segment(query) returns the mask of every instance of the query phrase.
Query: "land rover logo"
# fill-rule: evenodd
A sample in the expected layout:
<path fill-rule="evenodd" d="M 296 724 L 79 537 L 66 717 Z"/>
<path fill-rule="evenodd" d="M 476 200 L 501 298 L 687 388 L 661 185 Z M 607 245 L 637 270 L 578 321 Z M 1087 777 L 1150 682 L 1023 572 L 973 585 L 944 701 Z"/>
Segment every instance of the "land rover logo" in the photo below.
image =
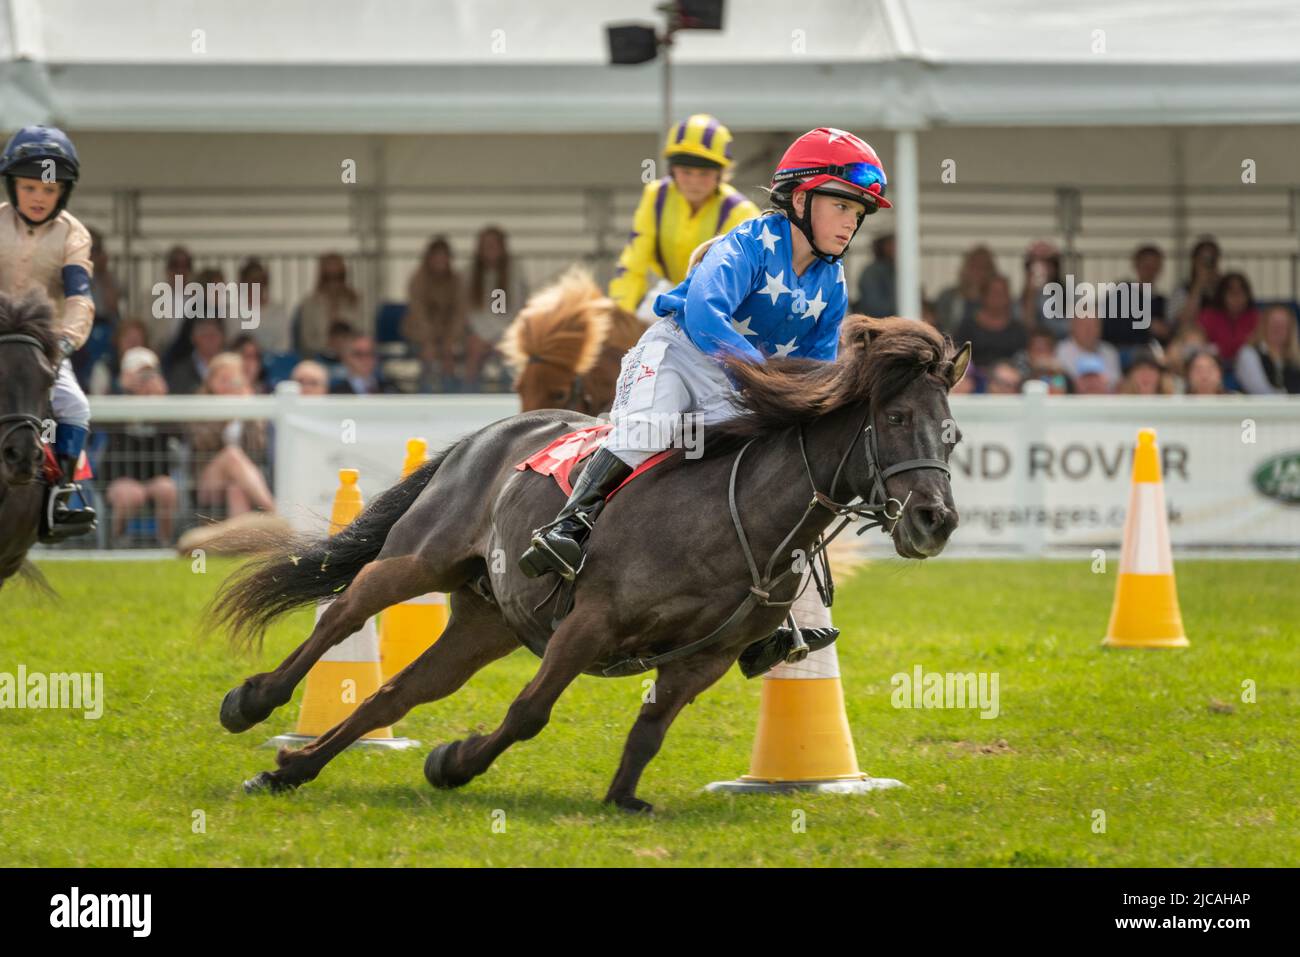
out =
<path fill-rule="evenodd" d="M 1275 456 L 1265 461 L 1254 473 L 1253 482 L 1256 490 L 1265 496 L 1289 505 L 1300 505 L 1300 451 L 1294 451 Z"/>

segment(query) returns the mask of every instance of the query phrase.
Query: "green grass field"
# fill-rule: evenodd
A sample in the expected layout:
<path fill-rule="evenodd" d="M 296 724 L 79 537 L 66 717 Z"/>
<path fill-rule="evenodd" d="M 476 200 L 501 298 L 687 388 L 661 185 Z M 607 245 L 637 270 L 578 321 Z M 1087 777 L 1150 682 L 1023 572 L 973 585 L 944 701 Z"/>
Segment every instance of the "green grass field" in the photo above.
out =
<path fill-rule="evenodd" d="M 100 721 L 57 710 L 0 710 L 0 864 L 24 866 L 263 865 L 624 865 L 1293 866 L 1300 864 L 1296 747 L 1300 736 L 1300 591 L 1295 563 L 1183 561 L 1178 566 L 1180 596 L 1191 647 L 1181 651 L 1106 651 L 1098 646 L 1108 620 L 1114 574 L 1093 575 L 1086 562 L 939 561 L 923 564 L 882 561 L 841 580 L 834 612 L 850 723 L 862 769 L 910 787 L 865 795 L 730 796 L 701 793 L 703 785 L 747 770 L 760 688 L 733 671 L 681 715 L 643 780 L 639 795 L 657 805 L 654 817 L 631 817 L 599 804 L 640 701 L 641 679 L 580 679 L 561 700 L 543 734 L 508 751 L 489 772 L 458 791 L 434 791 L 421 775 L 428 746 L 495 725 L 538 664 L 524 649 L 480 673 L 455 697 L 418 709 L 397 727 L 426 746 L 409 752 L 346 752 L 305 788 L 288 796 L 244 796 L 240 781 L 274 763 L 261 741 L 293 726 L 298 700 L 249 733 L 232 737 L 217 724 L 218 702 L 246 674 L 273 665 L 305 635 L 310 615 L 297 614 L 274 629 L 261 660 L 238 659 L 219 640 L 196 641 L 197 615 L 229 564 L 196 576 L 187 563 L 47 563 L 43 569 L 62 597 L 54 604 L 21 585 L 0 591 L 0 672 L 103 671 L 106 705 Z M 927 671 L 998 672 L 1001 715 L 988 721 L 969 711 L 892 708 L 890 677 L 920 664 Z M 1245 680 L 1257 687 L 1255 704 L 1241 701 Z M 1105 813 L 1105 833 L 1093 833 L 1094 811 Z M 798 810 L 807 816 L 803 833 L 791 826 Z"/>

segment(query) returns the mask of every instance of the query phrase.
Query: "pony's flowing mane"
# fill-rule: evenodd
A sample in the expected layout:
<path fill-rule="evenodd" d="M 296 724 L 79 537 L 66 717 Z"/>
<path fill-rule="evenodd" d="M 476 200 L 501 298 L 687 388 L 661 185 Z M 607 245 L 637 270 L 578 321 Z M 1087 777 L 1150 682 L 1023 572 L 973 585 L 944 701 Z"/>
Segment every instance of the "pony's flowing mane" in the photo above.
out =
<path fill-rule="evenodd" d="M 53 307 L 45 293 L 39 289 L 34 289 L 20 297 L 12 297 L 0 292 L 0 334 L 20 334 L 32 336 L 41 342 L 44 353 L 51 362 L 57 362 L 59 352 L 53 321 Z"/>
<path fill-rule="evenodd" d="M 572 369 L 578 374 L 586 373 L 594 365 L 610 332 L 612 317 L 617 307 L 613 300 L 604 295 L 587 270 L 574 265 L 553 283 L 530 297 L 515 319 L 503 334 L 499 348 L 507 363 L 519 374 L 532 357 Z"/>
<path fill-rule="evenodd" d="M 795 358 L 772 358 L 759 365 L 731 355 L 723 360 L 741 390 L 733 400 L 738 414 L 704 430 L 703 460 L 731 452 L 752 438 L 773 435 L 791 427 L 808 423 L 837 409 L 866 400 L 876 407 L 892 399 L 920 375 L 929 375 L 947 389 L 956 350 L 951 339 L 924 322 L 898 318 L 873 318 L 852 314 L 843 321 L 839 354 L 834 362 Z"/>

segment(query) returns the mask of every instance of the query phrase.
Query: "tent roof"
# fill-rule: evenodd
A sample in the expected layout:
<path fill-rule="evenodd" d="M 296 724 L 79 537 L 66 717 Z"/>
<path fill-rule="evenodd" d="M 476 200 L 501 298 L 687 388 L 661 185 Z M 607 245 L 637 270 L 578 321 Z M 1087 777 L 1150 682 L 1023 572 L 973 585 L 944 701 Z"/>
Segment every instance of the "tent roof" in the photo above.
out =
<path fill-rule="evenodd" d="M 78 129 L 259 130 L 314 132 L 538 132 L 652 131 L 660 125 L 659 65 L 615 67 L 606 64 L 605 23 L 656 20 L 655 0 L 569 0 L 563 6 L 511 0 L 135 0 L 0 0 L 0 116 L 7 127 L 46 119 Z M 1077 0 L 1066 6 L 1027 0 L 862 0 L 795 5 L 783 0 L 729 3 L 724 32 L 681 32 L 673 48 L 674 112 L 715 111 L 738 129 L 802 129 L 814 113 L 820 122 L 852 127 L 1300 123 L 1300 8 L 1287 0 Z"/>

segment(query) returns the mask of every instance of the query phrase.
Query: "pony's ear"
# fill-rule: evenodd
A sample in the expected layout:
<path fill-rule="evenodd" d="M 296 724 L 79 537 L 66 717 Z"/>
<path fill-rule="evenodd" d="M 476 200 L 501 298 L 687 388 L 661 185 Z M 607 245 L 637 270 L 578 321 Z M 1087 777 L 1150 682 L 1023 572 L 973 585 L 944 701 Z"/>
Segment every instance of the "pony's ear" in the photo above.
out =
<path fill-rule="evenodd" d="M 865 316 L 856 315 L 848 318 L 845 322 L 843 328 L 844 346 L 848 349 L 852 349 L 864 353 L 869 349 L 872 337 L 872 330 Z"/>
<path fill-rule="evenodd" d="M 971 359 L 972 347 L 970 340 L 966 342 L 953 358 L 949 379 L 949 388 L 955 387 L 962 379 L 966 373 Z"/>

